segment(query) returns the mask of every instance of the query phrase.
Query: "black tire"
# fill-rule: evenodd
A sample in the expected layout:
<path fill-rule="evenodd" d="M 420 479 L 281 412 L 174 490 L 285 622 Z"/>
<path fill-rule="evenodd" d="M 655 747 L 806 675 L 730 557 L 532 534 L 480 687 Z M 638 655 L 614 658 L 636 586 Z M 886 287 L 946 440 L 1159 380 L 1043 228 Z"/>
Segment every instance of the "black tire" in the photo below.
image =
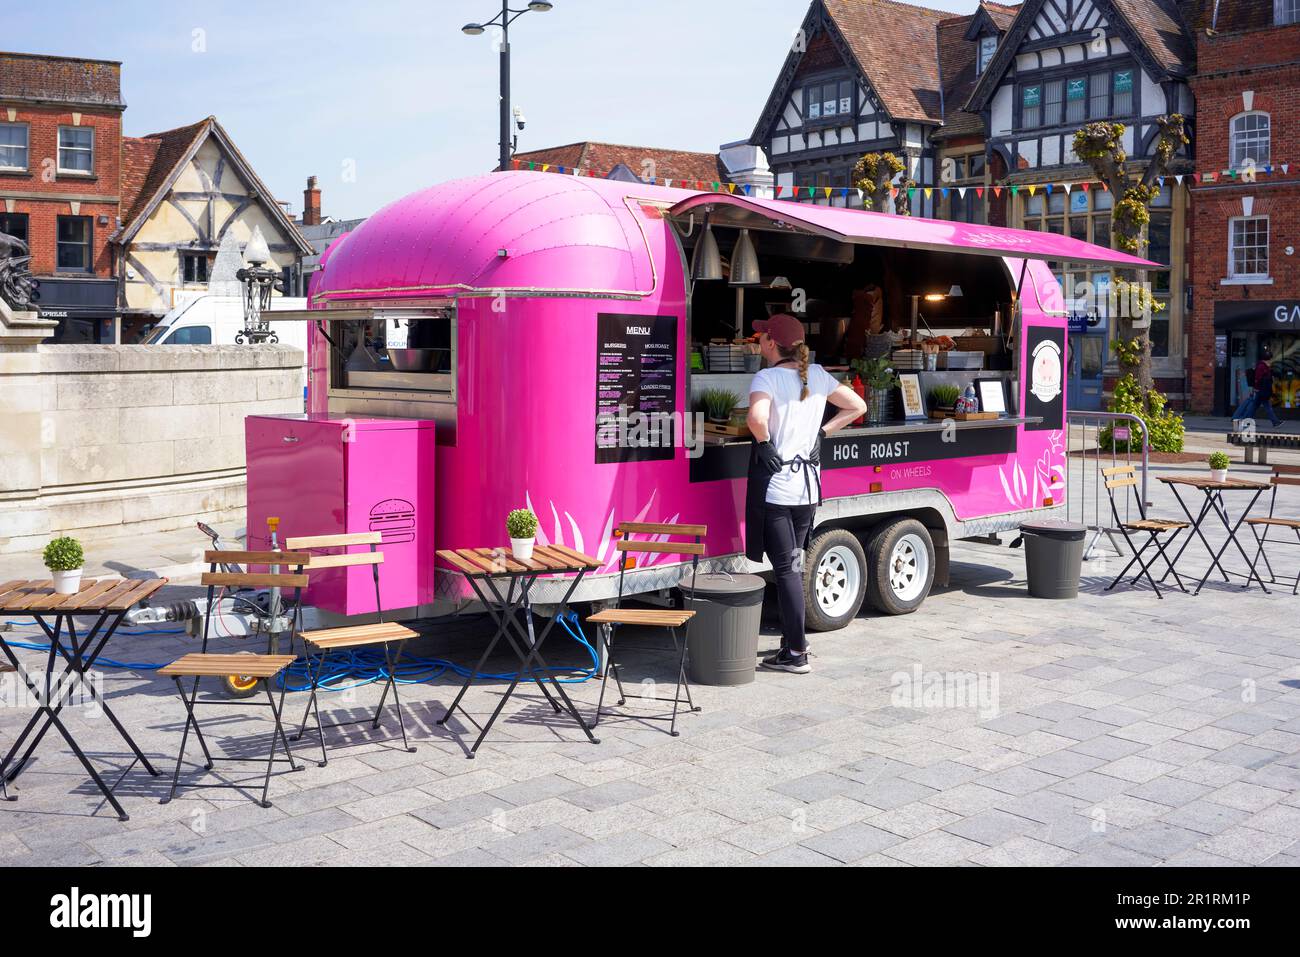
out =
<path fill-rule="evenodd" d="M 888 522 L 878 527 L 869 538 L 867 546 L 867 567 L 869 571 L 867 598 L 873 608 L 888 615 L 900 615 L 914 612 L 922 604 L 933 586 L 935 569 L 935 550 L 929 531 L 922 523 L 914 519 L 906 518 Z M 896 552 L 905 541 L 916 557 L 914 578 L 919 575 L 919 583 L 914 581 L 905 594 L 900 594 L 891 583 L 892 564 L 904 561 Z M 906 565 L 898 570 L 905 571 Z"/>
<path fill-rule="evenodd" d="M 865 595 L 868 565 L 861 542 L 852 532 L 842 529 L 831 529 L 814 536 L 805 555 L 804 588 L 805 608 L 805 625 L 808 630 L 820 632 L 839 630 L 847 625 L 860 611 Z M 838 582 L 844 591 L 827 593 Z M 852 586 L 856 577 L 856 589 Z"/>

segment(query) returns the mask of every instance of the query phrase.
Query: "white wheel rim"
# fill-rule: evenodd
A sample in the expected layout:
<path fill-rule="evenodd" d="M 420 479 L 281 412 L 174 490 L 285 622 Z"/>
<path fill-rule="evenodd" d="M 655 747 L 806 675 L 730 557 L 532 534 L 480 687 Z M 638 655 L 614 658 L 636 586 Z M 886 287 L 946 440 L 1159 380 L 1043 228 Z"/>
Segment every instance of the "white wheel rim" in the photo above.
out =
<path fill-rule="evenodd" d="M 903 602 L 913 601 L 921 595 L 927 582 L 929 569 L 929 556 L 925 543 L 917 534 L 905 535 L 895 544 L 888 563 L 888 576 L 890 589 L 896 598 Z"/>
<path fill-rule="evenodd" d="M 833 546 L 823 554 L 817 566 L 815 584 L 815 594 L 820 609 L 827 617 L 837 618 L 851 612 L 853 603 L 861 591 L 862 571 L 859 562 L 851 550 L 844 546 Z"/>

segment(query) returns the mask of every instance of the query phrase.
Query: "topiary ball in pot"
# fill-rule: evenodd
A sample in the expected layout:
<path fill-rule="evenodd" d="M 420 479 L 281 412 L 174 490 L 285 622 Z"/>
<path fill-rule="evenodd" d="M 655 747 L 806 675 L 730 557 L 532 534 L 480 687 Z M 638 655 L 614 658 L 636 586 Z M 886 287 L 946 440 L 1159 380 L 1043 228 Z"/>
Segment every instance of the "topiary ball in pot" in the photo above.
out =
<path fill-rule="evenodd" d="M 60 536 L 48 543 L 43 554 L 44 565 L 51 571 L 55 593 L 65 595 L 76 594 L 80 587 L 84 562 L 84 551 L 78 540 L 68 536 Z"/>
<path fill-rule="evenodd" d="M 522 561 L 531 561 L 538 524 L 537 516 L 529 508 L 513 509 L 507 516 L 506 522 L 513 557 Z"/>

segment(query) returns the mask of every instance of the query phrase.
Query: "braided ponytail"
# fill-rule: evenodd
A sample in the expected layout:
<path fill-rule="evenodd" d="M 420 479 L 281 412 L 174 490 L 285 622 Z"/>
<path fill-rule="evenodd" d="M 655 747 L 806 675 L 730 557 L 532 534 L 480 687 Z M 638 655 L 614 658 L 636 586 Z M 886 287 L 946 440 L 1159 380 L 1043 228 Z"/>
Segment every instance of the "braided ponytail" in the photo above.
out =
<path fill-rule="evenodd" d="M 805 342 L 801 341 L 787 348 L 782 347 L 778 345 L 777 350 L 783 360 L 797 359 L 798 365 L 798 372 L 802 387 L 800 397 L 800 402 L 809 396 L 808 375 L 810 360 L 810 352 Z"/>

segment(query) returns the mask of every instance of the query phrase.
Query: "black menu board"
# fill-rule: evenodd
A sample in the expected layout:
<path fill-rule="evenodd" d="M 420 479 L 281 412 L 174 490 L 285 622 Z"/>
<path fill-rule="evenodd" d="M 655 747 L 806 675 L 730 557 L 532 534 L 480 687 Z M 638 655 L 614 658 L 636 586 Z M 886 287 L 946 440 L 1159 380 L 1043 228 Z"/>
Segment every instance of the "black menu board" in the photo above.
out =
<path fill-rule="evenodd" d="M 618 462 L 667 460 L 673 457 L 676 411 L 677 320 L 675 316 L 643 316 L 603 313 L 598 315 L 596 463 L 601 464 Z"/>

